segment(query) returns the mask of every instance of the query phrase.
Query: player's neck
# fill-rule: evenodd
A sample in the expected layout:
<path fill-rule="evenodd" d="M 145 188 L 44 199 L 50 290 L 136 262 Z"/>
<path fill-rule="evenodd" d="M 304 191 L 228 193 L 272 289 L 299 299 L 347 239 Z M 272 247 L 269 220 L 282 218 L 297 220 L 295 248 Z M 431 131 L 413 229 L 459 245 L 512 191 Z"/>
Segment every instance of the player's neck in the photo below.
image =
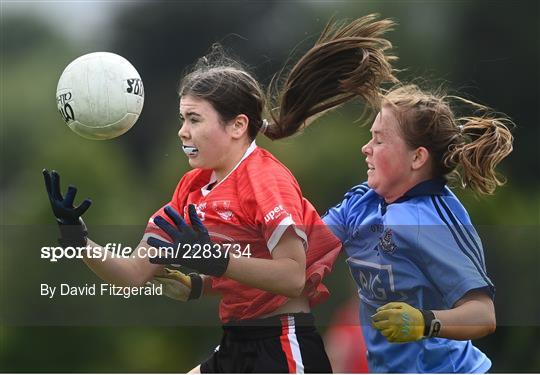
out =
<path fill-rule="evenodd" d="M 250 143 L 246 144 L 239 145 L 230 151 L 227 156 L 226 160 L 223 164 L 223 167 L 214 169 L 215 174 L 217 179 L 216 183 L 220 182 L 229 175 L 242 159 L 250 145 Z"/>

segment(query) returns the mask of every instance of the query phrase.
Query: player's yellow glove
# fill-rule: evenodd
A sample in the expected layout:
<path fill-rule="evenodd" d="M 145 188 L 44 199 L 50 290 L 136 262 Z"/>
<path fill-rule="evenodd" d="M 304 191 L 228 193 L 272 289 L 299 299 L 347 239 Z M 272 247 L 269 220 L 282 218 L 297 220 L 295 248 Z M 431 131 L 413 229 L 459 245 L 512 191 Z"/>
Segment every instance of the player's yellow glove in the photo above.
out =
<path fill-rule="evenodd" d="M 189 300 L 197 299 L 201 297 L 203 289 L 203 281 L 200 275 L 196 273 L 191 273 L 187 275 L 179 271 L 166 268 L 164 268 L 163 273 L 154 276 L 154 279 L 148 282 L 148 284 L 152 284 L 157 286 L 162 285 L 163 289 L 163 295 L 173 299 L 185 302 Z"/>
<path fill-rule="evenodd" d="M 426 310 L 417 309 L 403 302 L 391 302 L 377 309 L 377 313 L 372 316 L 372 323 L 373 327 L 380 331 L 390 342 L 400 343 L 416 341 L 424 338 L 437 336 L 440 329 L 440 321 L 435 318 L 433 312 Z"/>

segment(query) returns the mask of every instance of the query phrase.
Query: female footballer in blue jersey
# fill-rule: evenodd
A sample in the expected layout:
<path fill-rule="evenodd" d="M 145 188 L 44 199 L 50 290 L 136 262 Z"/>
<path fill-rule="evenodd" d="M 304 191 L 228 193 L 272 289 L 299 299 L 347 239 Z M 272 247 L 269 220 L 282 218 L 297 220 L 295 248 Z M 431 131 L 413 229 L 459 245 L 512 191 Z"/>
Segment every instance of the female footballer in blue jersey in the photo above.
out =
<path fill-rule="evenodd" d="M 485 107 L 464 99 L 424 92 L 415 85 L 402 85 L 383 96 L 379 112 L 371 128 L 372 139 L 361 149 L 366 158 L 368 181 L 349 190 L 340 204 L 329 210 L 323 220 L 343 242 L 351 273 L 357 284 L 361 300 L 360 313 L 371 372 L 486 373 L 492 365 L 490 359 L 469 341 L 491 333 L 497 328 L 493 302 L 494 286 L 487 274 L 482 246 L 465 208 L 446 185 L 448 178 L 457 178 L 462 187 L 468 187 L 480 194 L 492 194 L 497 186 L 503 183 L 494 170 L 497 164 L 511 152 L 513 138 L 508 128 L 511 120 L 501 115 L 497 116 Z M 476 116 L 456 117 L 450 105 L 451 100 L 472 107 Z"/>

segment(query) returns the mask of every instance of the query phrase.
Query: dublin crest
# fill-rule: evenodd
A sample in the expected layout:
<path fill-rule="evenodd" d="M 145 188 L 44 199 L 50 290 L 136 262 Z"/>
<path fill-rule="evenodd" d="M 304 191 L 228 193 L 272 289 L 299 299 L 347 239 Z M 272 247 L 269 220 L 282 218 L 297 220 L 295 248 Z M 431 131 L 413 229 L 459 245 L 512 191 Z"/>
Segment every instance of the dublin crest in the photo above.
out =
<path fill-rule="evenodd" d="M 393 254 L 397 248 L 397 247 L 394 243 L 392 237 L 392 233 L 393 233 L 391 229 L 386 229 L 383 233 L 383 234 L 380 238 L 379 244 L 379 248 L 383 251 L 389 254 Z"/>

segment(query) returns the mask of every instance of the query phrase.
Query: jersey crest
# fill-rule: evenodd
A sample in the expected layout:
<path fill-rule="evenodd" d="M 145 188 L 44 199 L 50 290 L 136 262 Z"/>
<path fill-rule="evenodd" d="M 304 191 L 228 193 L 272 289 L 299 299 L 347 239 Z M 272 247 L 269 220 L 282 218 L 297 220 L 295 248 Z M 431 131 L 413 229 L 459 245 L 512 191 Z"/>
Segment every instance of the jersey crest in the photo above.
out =
<path fill-rule="evenodd" d="M 203 203 L 197 204 L 195 206 L 197 214 L 201 220 L 201 221 L 205 221 L 205 212 L 207 203 L 205 202 L 201 202 Z M 186 208 L 187 210 L 187 207 Z"/>
<path fill-rule="evenodd" d="M 393 254 L 397 248 L 397 247 L 393 240 L 392 235 L 393 234 L 391 229 L 387 228 L 380 239 L 378 246 L 383 252 L 385 252 L 389 254 Z"/>

